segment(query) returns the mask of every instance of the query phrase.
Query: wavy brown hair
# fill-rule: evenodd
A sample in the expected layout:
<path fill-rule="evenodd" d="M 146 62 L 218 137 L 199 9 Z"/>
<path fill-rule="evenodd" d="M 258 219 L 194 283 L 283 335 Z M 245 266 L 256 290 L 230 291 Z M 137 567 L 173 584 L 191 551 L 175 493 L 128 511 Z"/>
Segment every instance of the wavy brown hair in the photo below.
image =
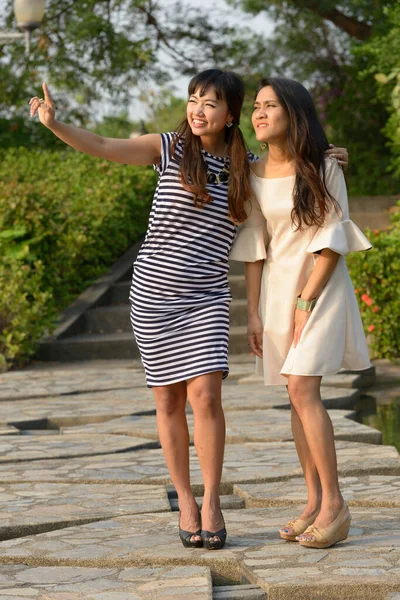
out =
<path fill-rule="evenodd" d="M 291 215 L 293 224 L 298 231 L 313 225 L 322 226 L 326 215 L 332 205 L 338 214 L 341 212 L 338 203 L 330 194 L 325 181 L 325 153 L 329 146 L 328 141 L 319 120 L 315 106 L 310 94 L 303 85 L 296 81 L 280 77 L 269 77 L 261 80 L 257 93 L 266 86 L 272 87 L 282 107 L 286 110 L 289 120 L 289 124 L 287 132 L 287 145 L 290 156 L 295 159 L 296 167 L 296 177 L 293 195 L 294 204 Z"/>
<path fill-rule="evenodd" d="M 214 89 L 217 99 L 224 100 L 233 119 L 231 128 L 225 127 L 225 140 L 230 166 L 230 171 L 228 189 L 228 208 L 230 218 L 236 223 L 242 223 L 247 217 L 244 206 L 251 193 L 249 178 L 250 170 L 245 141 L 239 126 L 245 91 L 244 85 L 240 77 L 233 72 L 216 69 L 209 69 L 198 74 L 191 79 L 188 88 L 189 97 L 197 91 L 202 97 L 211 85 Z M 184 140 L 182 158 L 180 163 L 181 181 L 184 189 L 192 193 L 196 207 L 201 208 L 214 200 L 206 188 L 206 182 L 207 168 L 201 152 L 201 141 L 199 136 L 194 135 L 186 118 L 177 127 L 177 135 L 172 144 L 173 153 L 179 140 Z"/>

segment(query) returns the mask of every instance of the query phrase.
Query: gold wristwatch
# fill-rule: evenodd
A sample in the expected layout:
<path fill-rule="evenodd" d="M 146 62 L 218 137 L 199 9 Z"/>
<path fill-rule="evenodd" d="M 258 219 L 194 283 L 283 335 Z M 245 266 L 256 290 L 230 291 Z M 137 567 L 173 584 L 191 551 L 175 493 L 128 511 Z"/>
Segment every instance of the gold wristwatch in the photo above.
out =
<path fill-rule="evenodd" d="M 317 300 L 316 298 L 310 301 L 305 300 L 301 298 L 300 294 L 297 299 L 297 303 L 296 307 L 301 310 L 308 312 L 312 312 L 316 304 Z"/>

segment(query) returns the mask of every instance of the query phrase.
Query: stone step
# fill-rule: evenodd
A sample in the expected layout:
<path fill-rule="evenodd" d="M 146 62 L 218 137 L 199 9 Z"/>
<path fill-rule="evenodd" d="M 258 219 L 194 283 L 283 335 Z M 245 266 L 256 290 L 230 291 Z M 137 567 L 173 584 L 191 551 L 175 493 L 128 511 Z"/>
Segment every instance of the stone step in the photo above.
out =
<path fill-rule="evenodd" d="M 232 326 L 230 329 L 229 354 L 249 354 L 249 349 L 247 339 L 247 326 Z"/>
<path fill-rule="evenodd" d="M 229 276 L 236 275 L 244 275 L 245 270 L 244 268 L 244 264 L 243 262 L 235 261 L 229 261 Z"/>
<path fill-rule="evenodd" d="M 139 358 L 139 352 L 132 332 L 123 332 L 103 334 L 105 333 L 82 334 L 57 340 L 53 342 L 41 344 L 39 358 L 46 361 L 73 361 L 102 359 L 106 360 L 117 359 Z M 248 353 L 248 349 L 246 333 L 246 327 L 231 327 L 229 351 L 234 354 Z"/>
<path fill-rule="evenodd" d="M 129 304 L 129 292 L 131 285 L 131 280 L 121 281 L 113 285 L 110 290 L 109 303 L 113 305 L 118 304 Z"/>
<path fill-rule="evenodd" d="M 244 275 L 230 275 L 229 278 L 229 282 L 233 298 L 236 300 L 242 299 L 246 299 L 246 286 L 245 279 Z"/>
<path fill-rule="evenodd" d="M 85 314 L 85 333 L 99 333 L 104 334 L 113 333 L 132 332 L 129 316 L 129 309 L 128 305 L 120 304 L 122 305 L 106 306 L 98 307 L 87 311 Z M 231 303 L 230 310 L 230 320 L 231 326 L 244 326 L 247 322 L 247 313 L 246 300 L 235 300 Z"/>
<path fill-rule="evenodd" d="M 60 339 L 52 343 L 42 343 L 40 349 L 40 359 L 48 361 L 75 361 L 104 359 L 102 360 L 118 359 L 139 358 L 139 352 L 132 333 L 125 333 L 103 334 L 83 334 Z"/>
<path fill-rule="evenodd" d="M 112 305 L 119 304 L 128 304 L 129 296 L 129 292 L 131 284 L 131 280 L 126 280 L 114 284 L 110 289 L 107 299 L 107 303 Z M 246 299 L 246 288 L 244 275 L 238 274 L 240 275 L 229 275 L 229 282 L 233 298 L 236 299 Z"/>
<path fill-rule="evenodd" d="M 258 586 L 249 584 L 244 585 L 222 586 L 213 586 L 213 600 L 266 600 L 267 597 L 264 591 Z"/>
<path fill-rule="evenodd" d="M 124 304 L 119 305 L 98 307 L 87 311 L 84 316 L 85 318 L 85 332 L 91 334 L 109 334 L 126 332 L 127 333 L 132 332 L 129 316 L 129 306 Z"/>

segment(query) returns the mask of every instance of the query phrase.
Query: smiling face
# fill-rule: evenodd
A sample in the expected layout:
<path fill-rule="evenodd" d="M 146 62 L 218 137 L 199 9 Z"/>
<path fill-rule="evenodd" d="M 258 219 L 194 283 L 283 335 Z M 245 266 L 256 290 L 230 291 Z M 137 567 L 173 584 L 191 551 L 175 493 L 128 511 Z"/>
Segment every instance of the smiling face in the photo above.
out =
<path fill-rule="evenodd" d="M 271 86 L 265 86 L 258 93 L 254 105 L 254 109 L 252 117 L 252 122 L 255 132 L 257 141 L 267 143 L 284 144 L 286 139 L 289 122 L 288 114 L 285 109 L 280 103 L 276 94 Z"/>
<path fill-rule="evenodd" d="M 222 99 L 218 99 L 214 88 L 211 84 L 205 91 L 204 95 L 201 95 L 201 89 L 199 88 L 190 96 L 187 105 L 187 119 L 193 134 L 197 136 L 217 136 L 225 131 L 226 124 L 232 120 L 226 101 Z"/>

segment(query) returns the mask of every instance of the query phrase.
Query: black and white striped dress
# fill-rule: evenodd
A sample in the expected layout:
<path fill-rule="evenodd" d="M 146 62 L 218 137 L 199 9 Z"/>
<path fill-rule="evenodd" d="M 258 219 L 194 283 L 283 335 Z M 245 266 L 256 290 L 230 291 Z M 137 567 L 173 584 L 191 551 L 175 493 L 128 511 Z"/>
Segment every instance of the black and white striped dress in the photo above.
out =
<path fill-rule="evenodd" d="M 153 200 L 146 237 L 135 262 L 130 297 L 132 325 L 146 373 L 148 387 L 168 385 L 211 372 L 222 371 L 225 378 L 228 374 L 229 307 L 231 295 L 228 283 L 228 256 L 236 235 L 236 227 L 228 216 L 227 184 L 207 185 L 214 201 L 200 209 L 195 207 L 192 195 L 184 190 L 180 182 L 179 166 L 184 142 L 179 142 L 172 157 L 170 147 L 174 133 L 162 134 L 162 148 L 160 164 L 154 166 L 160 176 Z M 220 173 L 225 160 L 201 150 L 210 172 Z"/>

